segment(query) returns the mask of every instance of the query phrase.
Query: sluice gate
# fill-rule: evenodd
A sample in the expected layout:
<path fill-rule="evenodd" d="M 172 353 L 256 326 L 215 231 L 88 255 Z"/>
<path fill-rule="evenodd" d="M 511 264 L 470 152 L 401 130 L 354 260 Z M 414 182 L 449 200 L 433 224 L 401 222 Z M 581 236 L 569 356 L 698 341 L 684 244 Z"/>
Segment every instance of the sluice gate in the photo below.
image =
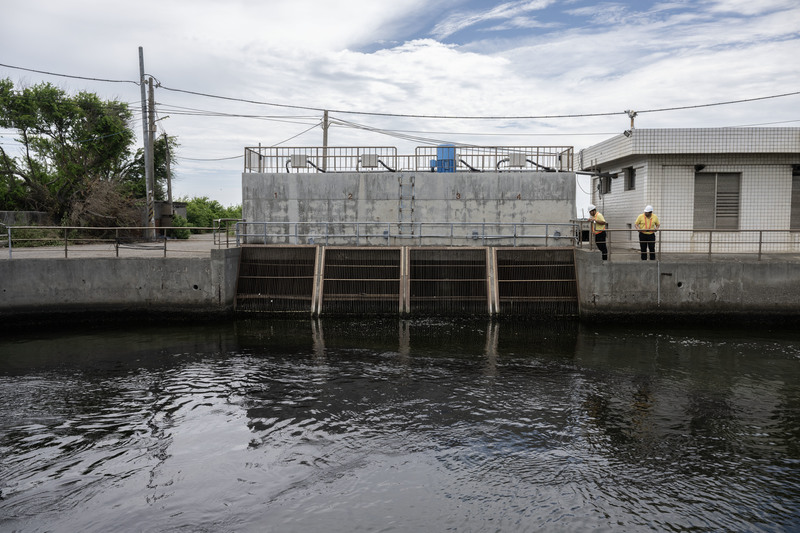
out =
<path fill-rule="evenodd" d="M 357 247 L 244 245 L 241 253 L 235 303 L 236 312 L 273 314 L 308 313 L 315 315 L 484 315 L 578 317 L 578 297 L 573 248 L 516 248 L 484 247 L 462 248 L 400 247 Z"/>

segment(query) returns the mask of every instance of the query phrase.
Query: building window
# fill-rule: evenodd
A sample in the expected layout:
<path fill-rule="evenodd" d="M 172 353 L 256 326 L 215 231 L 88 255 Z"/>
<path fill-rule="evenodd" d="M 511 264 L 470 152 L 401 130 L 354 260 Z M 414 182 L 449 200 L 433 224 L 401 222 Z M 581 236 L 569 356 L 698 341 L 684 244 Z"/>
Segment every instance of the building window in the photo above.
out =
<path fill-rule="evenodd" d="M 740 173 L 695 173 L 694 205 L 694 229 L 698 230 L 709 229 L 739 229 L 740 183 Z"/>
<path fill-rule="evenodd" d="M 628 191 L 635 189 L 636 177 L 636 171 L 634 167 L 628 167 L 624 169 L 624 190 Z"/>
<path fill-rule="evenodd" d="M 611 176 L 601 176 L 599 179 L 599 183 L 598 188 L 601 195 L 610 194 L 611 192 Z"/>
<path fill-rule="evenodd" d="M 792 177 L 791 206 L 790 229 L 793 230 L 800 230 L 800 165 L 793 166 Z"/>

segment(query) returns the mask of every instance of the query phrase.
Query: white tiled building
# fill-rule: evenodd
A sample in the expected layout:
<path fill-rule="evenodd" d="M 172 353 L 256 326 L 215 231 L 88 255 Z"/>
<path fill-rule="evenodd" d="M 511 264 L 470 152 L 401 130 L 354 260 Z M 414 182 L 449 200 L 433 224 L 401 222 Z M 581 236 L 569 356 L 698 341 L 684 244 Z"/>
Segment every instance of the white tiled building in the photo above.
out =
<path fill-rule="evenodd" d="M 638 240 L 635 231 L 614 231 L 629 229 L 647 204 L 652 205 L 664 231 L 660 235 L 662 250 L 704 252 L 713 247 L 716 252 L 752 251 L 757 245 L 765 252 L 797 251 L 800 240 L 800 128 L 708 128 L 704 129 L 635 129 L 580 151 L 576 156 L 576 168 L 601 175 L 592 178 L 592 199 L 609 223 L 611 242 L 635 244 Z"/>

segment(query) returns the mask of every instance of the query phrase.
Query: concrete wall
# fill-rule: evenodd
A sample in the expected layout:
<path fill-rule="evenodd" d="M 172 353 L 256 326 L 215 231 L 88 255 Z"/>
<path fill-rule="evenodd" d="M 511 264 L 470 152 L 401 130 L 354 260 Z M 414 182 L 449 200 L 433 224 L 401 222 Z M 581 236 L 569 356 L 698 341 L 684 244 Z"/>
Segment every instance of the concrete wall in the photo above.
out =
<path fill-rule="evenodd" d="M 575 217 L 575 174 L 570 172 L 549 173 L 543 172 L 460 172 L 454 173 L 386 172 L 382 173 L 272 173 L 268 174 L 246 173 L 242 174 L 243 202 L 243 217 L 250 222 L 278 221 L 291 222 L 473 222 L 531 223 L 542 222 L 568 222 Z"/>
<path fill-rule="evenodd" d="M 16 259 L 0 261 L 0 318 L 19 318 L 28 315 L 44 315 L 78 311 L 87 313 L 147 311 L 171 313 L 218 313 L 232 310 L 240 249 L 212 250 L 209 258 L 95 258 L 69 259 Z"/>
<path fill-rule="evenodd" d="M 622 316 L 632 325 L 638 318 L 668 317 L 677 319 L 697 317 L 782 318 L 800 318 L 800 262 L 789 259 L 764 261 L 751 260 L 733 261 L 676 261 L 616 262 L 602 261 L 599 253 L 577 250 L 576 257 L 580 310 L 582 318 L 599 320 Z"/>

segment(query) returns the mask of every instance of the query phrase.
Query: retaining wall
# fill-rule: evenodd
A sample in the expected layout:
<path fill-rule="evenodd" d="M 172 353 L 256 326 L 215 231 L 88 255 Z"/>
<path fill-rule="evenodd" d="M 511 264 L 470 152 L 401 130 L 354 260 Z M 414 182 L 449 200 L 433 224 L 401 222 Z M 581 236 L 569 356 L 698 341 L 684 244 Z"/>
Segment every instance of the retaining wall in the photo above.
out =
<path fill-rule="evenodd" d="M 232 314 L 240 249 L 212 250 L 209 258 L 96 258 L 74 259 L 16 259 L 0 261 L 0 328 L 20 319 L 51 314 L 113 312 Z M 627 262 L 601 261 L 598 253 L 577 250 L 575 255 L 580 318 L 590 321 L 624 319 L 629 325 L 643 319 L 692 319 L 696 317 L 715 319 L 733 318 L 760 320 L 800 319 L 800 262 L 795 260 L 764 260 Z"/>
<path fill-rule="evenodd" d="M 147 312 L 177 314 L 204 314 L 223 313 L 232 311 L 240 249 L 216 249 L 210 251 L 210 257 L 172 258 L 125 258 L 15 259 L 0 261 L 0 318 L 5 319 L 79 312 L 86 313 L 109 312 Z"/>
<path fill-rule="evenodd" d="M 755 319 L 800 319 L 800 262 L 791 258 L 762 260 L 755 259 L 638 261 L 632 262 L 602 261 L 599 253 L 579 250 L 576 254 L 576 267 L 581 318 L 599 320 L 625 317 L 629 324 L 637 320 L 664 317 L 675 319 L 709 318 L 722 319 L 732 318 Z"/>

